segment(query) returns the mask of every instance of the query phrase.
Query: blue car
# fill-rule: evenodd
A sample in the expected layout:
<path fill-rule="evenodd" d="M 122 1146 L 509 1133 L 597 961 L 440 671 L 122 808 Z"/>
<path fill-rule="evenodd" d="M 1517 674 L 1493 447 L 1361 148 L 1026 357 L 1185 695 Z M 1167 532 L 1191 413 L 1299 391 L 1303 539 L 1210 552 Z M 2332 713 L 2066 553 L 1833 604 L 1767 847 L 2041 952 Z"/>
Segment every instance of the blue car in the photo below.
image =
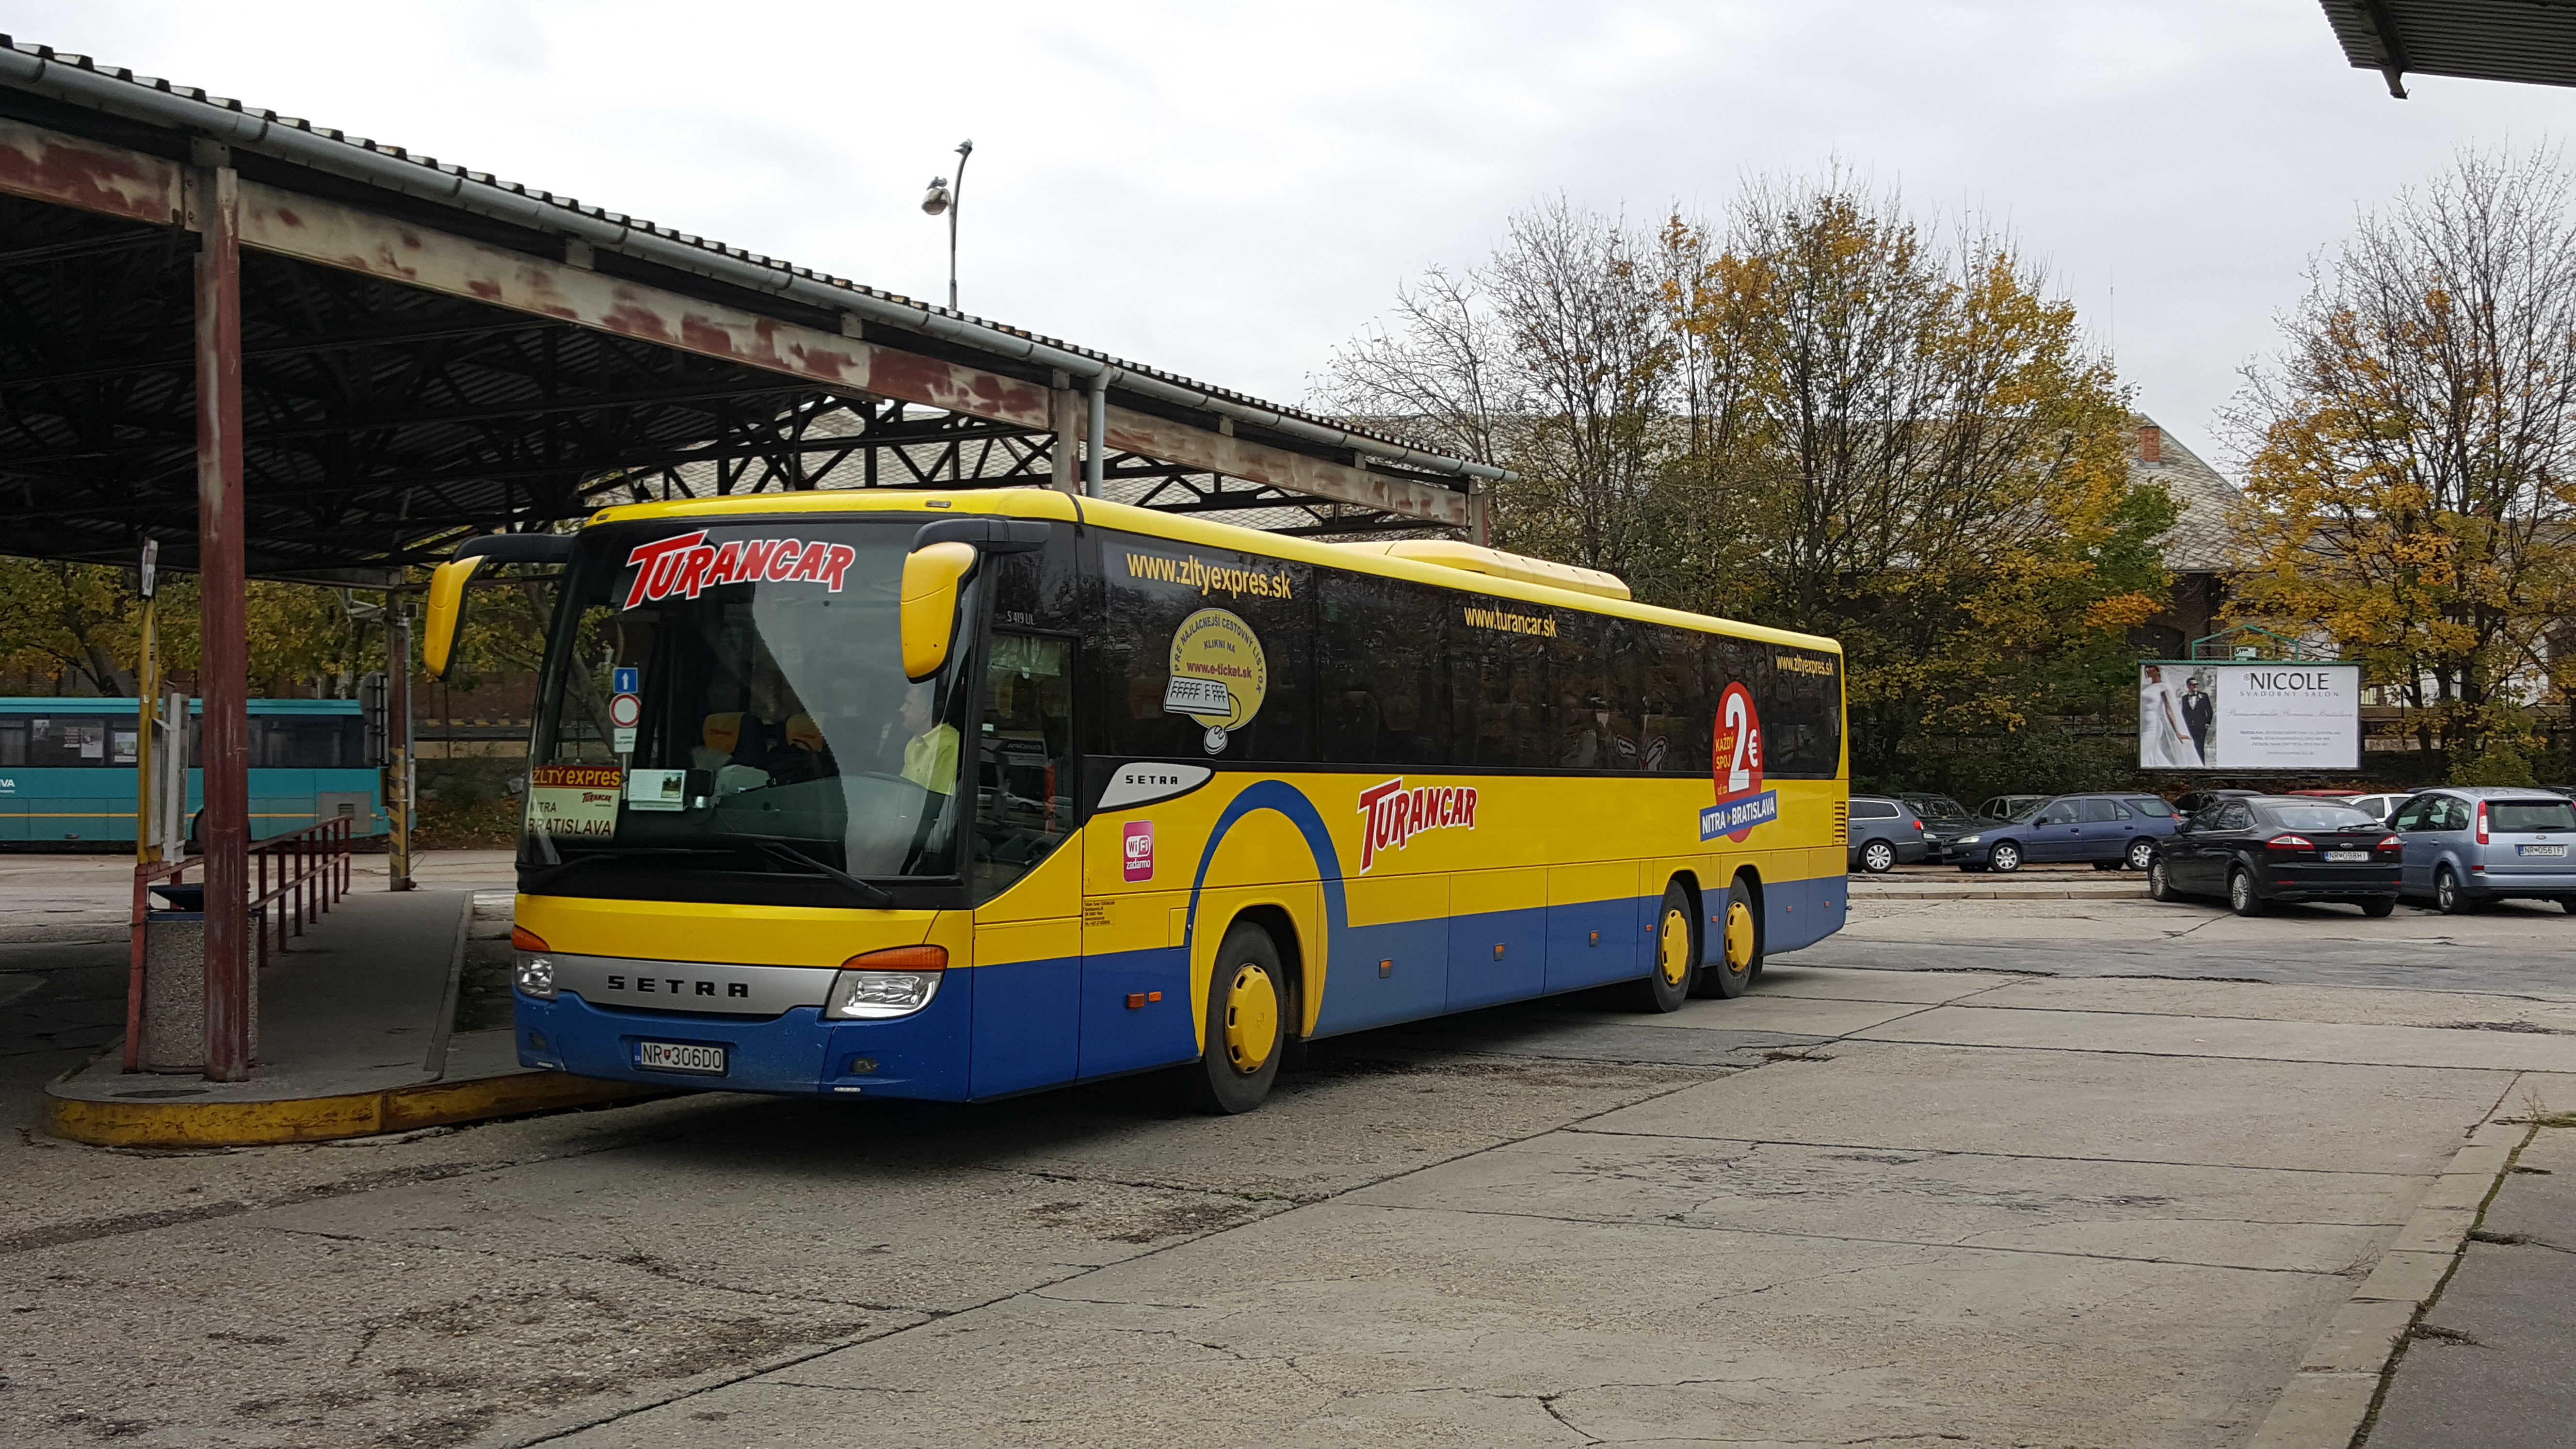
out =
<path fill-rule="evenodd" d="M 2401 890 L 2410 897 L 2427 898 L 2443 914 L 2461 914 L 2511 897 L 2552 900 L 2576 914 L 2576 859 L 2571 859 L 2571 846 L 2576 846 L 2576 802 L 2543 790 L 2494 787 L 2441 787 L 2420 792 L 2401 804 L 2386 823 L 2402 842 Z"/>
<path fill-rule="evenodd" d="M 2101 792 L 2043 797 L 2008 819 L 1986 825 L 1951 842 L 1951 855 L 1963 871 L 2014 872 L 2026 864 L 2088 862 L 2101 870 L 2144 870 L 2152 859 L 2156 841 L 2174 833 L 2174 811 L 2161 798 L 2140 792 Z"/>

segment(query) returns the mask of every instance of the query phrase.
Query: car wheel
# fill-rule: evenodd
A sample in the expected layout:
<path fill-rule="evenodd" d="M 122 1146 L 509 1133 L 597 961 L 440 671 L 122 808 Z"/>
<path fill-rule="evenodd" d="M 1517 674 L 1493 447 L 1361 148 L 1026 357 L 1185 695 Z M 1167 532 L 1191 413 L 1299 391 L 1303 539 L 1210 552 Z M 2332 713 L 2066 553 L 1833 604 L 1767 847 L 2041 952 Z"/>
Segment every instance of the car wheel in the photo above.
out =
<path fill-rule="evenodd" d="M 1678 878 L 1668 883 L 1659 911 L 1653 971 L 1644 979 L 1623 983 L 1619 990 L 1621 1007 L 1643 1013 L 1667 1013 L 1677 1010 L 1688 997 L 1700 959 L 1698 935 L 1694 923 L 1695 913 L 1688 890 Z"/>
<path fill-rule="evenodd" d="M 2361 902 L 2361 910 L 2367 918 L 2385 918 L 2392 914 L 2396 904 L 2395 897 L 2374 897 Z"/>
<path fill-rule="evenodd" d="M 1275 944 L 1267 931 L 1251 922 L 1239 922 L 1228 931 L 1218 950 L 1209 981 L 1202 1060 L 1177 1069 L 1179 1090 L 1189 1105 L 1212 1116 L 1246 1113 L 1262 1104 L 1277 1076 L 1286 1036 L 1285 976 Z"/>
<path fill-rule="evenodd" d="M 2147 889 L 2150 899 L 2161 902 L 2172 902 L 2180 899 L 2180 894 L 2172 887 L 2165 863 L 2160 859 L 2152 859 L 2147 868 Z"/>
<path fill-rule="evenodd" d="M 2123 863 L 2126 869 L 2136 871 L 2146 870 L 2155 853 L 2152 841 L 2145 839 L 2133 839 L 2129 846 Z"/>
<path fill-rule="evenodd" d="M 2467 914 L 2473 907 L 2461 888 L 2456 875 L 2448 865 L 2437 868 L 2434 886 L 2434 906 L 2443 915 Z"/>
<path fill-rule="evenodd" d="M 1721 911 L 1715 913 L 1721 934 L 1715 959 L 1708 962 L 1695 977 L 1689 993 L 1694 997 L 1732 999 L 1742 996 L 1761 969 L 1762 956 L 1759 923 L 1751 891 L 1741 876 L 1730 883 Z"/>
<path fill-rule="evenodd" d="M 2010 873 L 2018 871 L 2022 863 L 2022 852 L 2017 843 L 2008 841 L 1996 844 L 1990 851 L 1990 869 L 1998 873 Z"/>
<path fill-rule="evenodd" d="M 1888 841 L 1873 839 L 1862 847 L 1860 864 L 1864 870 L 1874 874 L 1888 872 L 1896 863 L 1896 852 Z"/>
<path fill-rule="evenodd" d="M 2230 905 L 2235 914 L 2244 917 L 2253 917 L 2265 914 L 2268 904 L 2258 895 L 2252 873 L 2241 866 L 2231 870 L 2228 880 L 2228 896 Z"/>

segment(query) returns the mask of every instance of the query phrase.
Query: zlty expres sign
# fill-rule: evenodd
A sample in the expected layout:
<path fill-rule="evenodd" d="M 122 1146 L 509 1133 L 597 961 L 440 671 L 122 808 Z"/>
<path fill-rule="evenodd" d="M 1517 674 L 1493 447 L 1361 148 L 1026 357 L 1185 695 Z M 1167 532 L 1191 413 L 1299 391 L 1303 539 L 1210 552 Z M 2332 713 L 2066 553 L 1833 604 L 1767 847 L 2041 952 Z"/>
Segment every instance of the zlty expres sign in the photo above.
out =
<path fill-rule="evenodd" d="M 623 608 L 676 597 L 697 598 L 704 589 L 732 583 L 809 581 L 822 583 L 828 592 L 842 592 L 845 572 L 855 560 L 855 549 L 843 544 L 802 541 L 794 538 L 733 540 L 719 545 L 708 544 L 704 530 L 637 546 L 626 562 L 637 569 Z"/>

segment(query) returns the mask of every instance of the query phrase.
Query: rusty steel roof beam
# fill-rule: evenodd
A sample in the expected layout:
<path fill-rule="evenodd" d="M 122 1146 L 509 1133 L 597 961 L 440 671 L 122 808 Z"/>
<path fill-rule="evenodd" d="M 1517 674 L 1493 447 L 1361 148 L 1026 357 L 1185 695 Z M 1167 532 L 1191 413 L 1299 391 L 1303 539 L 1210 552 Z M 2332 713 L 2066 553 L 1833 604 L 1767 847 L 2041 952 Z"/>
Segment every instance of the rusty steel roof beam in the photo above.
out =
<path fill-rule="evenodd" d="M 1083 378 L 1104 378 L 1130 391 L 1313 443 L 1465 480 L 1512 481 L 1514 474 L 1491 465 L 1442 456 L 1165 378 L 932 306 L 817 277 L 745 252 L 690 244 L 622 218 L 541 199 L 466 172 L 320 135 L 261 114 L 6 47 L 0 49 L 0 80 L 80 106 L 189 132 L 434 203 L 460 208 L 535 232 L 558 235 L 671 269 L 932 337 Z M 129 214 L 158 203 L 149 179 L 137 177 L 137 196 L 116 195 Z"/>

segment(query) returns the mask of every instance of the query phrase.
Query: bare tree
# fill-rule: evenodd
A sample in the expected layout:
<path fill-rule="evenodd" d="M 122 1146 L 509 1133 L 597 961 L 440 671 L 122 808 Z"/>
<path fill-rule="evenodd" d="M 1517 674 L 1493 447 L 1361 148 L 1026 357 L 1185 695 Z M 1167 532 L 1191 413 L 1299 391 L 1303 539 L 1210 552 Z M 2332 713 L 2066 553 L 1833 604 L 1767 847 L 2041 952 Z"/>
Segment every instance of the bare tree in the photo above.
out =
<path fill-rule="evenodd" d="M 2428 745 L 2438 731 L 2482 732 L 2508 681 L 2542 676 L 2547 637 L 2576 601 L 2576 219 L 2558 151 L 2461 155 L 2451 170 L 2361 223 L 2340 250 L 2311 269 L 2309 294 L 2284 318 L 2282 355 L 2250 371 L 2231 419 L 2248 454 L 2248 494 L 2266 557 L 2242 595 L 2249 614 L 2328 632 L 2427 715 L 2420 725 Z"/>

